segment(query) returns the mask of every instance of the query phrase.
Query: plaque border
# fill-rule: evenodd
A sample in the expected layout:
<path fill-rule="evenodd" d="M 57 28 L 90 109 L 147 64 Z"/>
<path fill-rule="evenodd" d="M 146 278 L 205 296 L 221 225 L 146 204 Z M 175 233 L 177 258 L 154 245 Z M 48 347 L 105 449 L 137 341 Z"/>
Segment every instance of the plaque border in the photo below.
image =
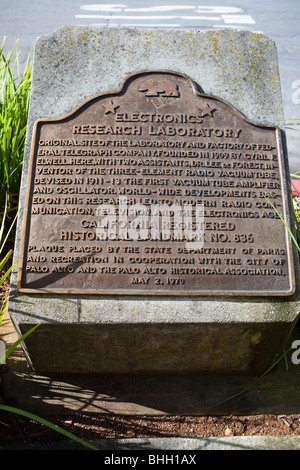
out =
<path fill-rule="evenodd" d="M 38 125 L 41 123 L 59 122 L 69 118 L 78 111 L 92 102 L 100 98 L 116 96 L 120 95 L 128 85 L 130 81 L 142 76 L 157 74 L 167 74 L 180 77 L 190 82 L 190 85 L 193 91 L 197 96 L 223 103 L 231 109 L 238 117 L 255 128 L 259 128 L 273 130 L 276 135 L 278 154 L 278 162 L 281 185 L 281 189 L 283 205 L 283 212 L 282 216 L 286 223 L 290 214 L 288 198 L 288 192 L 286 188 L 287 180 L 285 160 L 285 154 L 283 148 L 282 130 L 277 126 L 271 126 L 260 124 L 256 124 L 249 120 L 239 111 L 233 106 L 222 99 L 216 96 L 199 92 L 199 88 L 195 82 L 187 75 L 179 72 L 168 70 L 143 70 L 126 76 L 121 85 L 116 91 L 103 92 L 95 94 L 83 101 L 76 107 L 66 114 L 57 118 L 39 118 L 34 122 L 31 143 L 29 160 L 28 165 L 27 182 L 21 234 L 20 253 L 18 260 L 17 283 L 17 288 L 21 293 L 46 294 L 65 294 L 98 295 L 138 297 L 152 296 L 163 297 L 194 297 L 198 298 L 209 296 L 232 298 L 241 297 L 267 297 L 290 296 L 294 294 L 296 290 L 295 274 L 294 251 L 291 238 L 285 226 L 285 236 L 287 252 L 287 259 L 289 266 L 288 274 L 290 287 L 284 290 L 266 290 L 262 291 L 252 290 L 216 290 L 212 289 L 204 291 L 190 290 L 160 290 L 116 289 L 97 289 L 51 288 L 34 288 L 22 287 L 22 281 L 23 261 L 26 244 L 26 236 L 29 229 L 28 221 L 29 199 L 30 201 L 33 167 L 36 144 L 36 136 Z"/>

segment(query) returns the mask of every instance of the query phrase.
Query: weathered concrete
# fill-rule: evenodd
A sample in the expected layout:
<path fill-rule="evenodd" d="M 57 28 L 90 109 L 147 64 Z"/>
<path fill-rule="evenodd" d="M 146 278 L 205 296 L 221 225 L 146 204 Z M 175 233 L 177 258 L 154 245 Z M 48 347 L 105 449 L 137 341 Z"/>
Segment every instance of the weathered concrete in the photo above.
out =
<path fill-rule="evenodd" d="M 172 457 L 175 465 L 178 461 L 199 463 L 201 456 L 197 453 L 200 451 L 243 451 L 258 450 L 262 451 L 279 450 L 300 450 L 300 436 L 237 436 L 235 437 L 179 438 L 120 439 L 110 440 L 100 439 L 98 440 L 86 441 L 91 445 L 106 454 L 102 455 L 103 460 L 108 458 L 116 460 L 123 457 L 127 459 L 134 457 L 135 462 L 137 458 L 137 464 L 147 462 L 152 465 L 160 458 L 160 462 L 168 458 L 168 463 L 172 462 Z M 4 443 L 0 444 L 0 450 L 88 450 L 86 446 L 71 440 L 54 441 L 48 442 L 42 441 L 23 443 L 25 442 Z M 176 450 L 183 453 L 176 456 Z M 117 456 L 112 453 L 117 450 Z M 137 454 L 133 451 L 141 451 Z"/>
<path fill-rule="evenodd" d="M 23 333 L 36 323 L 43 323 L 26 342 L 27 357 L 39 374 L 79 373 L 180 372 L 251 374 L 263 372 L 281 352 L 289 337 L 299 314 L 299 285 L 294 296 L 287 298 L 276 297 L 260 298 L 196 298 L 95 296 L 20 294 L 16 287 L 16 272 L 12 276 L 9 311 L 18 332 Z M 66 27 L 38 39 L 35 47 L 32 91 L 20 202 L 20 209 L 15 254 L 17 260 L 19 253 L 29 157 L 33 124 L 37 118 L 56 118 L 69 112 L 90 96 L 106 91 L 118 90 L 127 75 L 144 70 L 171 70 L 186 74 L 199 85 L 205 93 L 214 95 L 228 102 L 255 124 L 276 125 L 283 129 L 284 123 L 275 43 L 263 35 L 240 31 L 177 31 L 76 27 Z"/>

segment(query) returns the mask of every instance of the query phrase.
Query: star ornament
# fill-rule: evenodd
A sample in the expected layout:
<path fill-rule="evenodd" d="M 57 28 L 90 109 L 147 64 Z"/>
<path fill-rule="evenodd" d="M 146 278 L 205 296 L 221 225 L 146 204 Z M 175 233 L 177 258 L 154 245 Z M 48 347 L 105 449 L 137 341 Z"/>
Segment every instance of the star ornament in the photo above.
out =
<path fill-rule="evenodd" d="M 115 114 L 115 110 L 120 107 L 118 105 L 114 105 L 112 100 L 106 104 L 101 105 L 105 108 L 105 110 L 104 114 L 112 113 Z"/>
<path fill-rule="evenodd" d="M 199 108 L 201 111 L 202 112 L 201 117 L 203 117 L 207 115 L 211 116 L 212 118 L 213 116 L 213 112 L 217 110 L 215 108 L 211 108 L 209 104 L 207 102 L 206 105 L 204 108 L 204 109 Z"/>

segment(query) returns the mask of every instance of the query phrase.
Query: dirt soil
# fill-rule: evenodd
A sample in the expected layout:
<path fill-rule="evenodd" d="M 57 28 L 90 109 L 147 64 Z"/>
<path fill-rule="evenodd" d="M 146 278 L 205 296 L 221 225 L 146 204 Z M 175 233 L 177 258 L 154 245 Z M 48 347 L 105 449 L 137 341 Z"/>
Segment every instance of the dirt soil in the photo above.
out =
<path fill-rule="evenodd" d="M 87 441 L 101 439 L 132 438 L 184 437 L 188 438 L 226 436 L 277 436 L 300 435 L 300 414 L 284 415 L 228 416 L 221 417 L 169 416 L 133 416 L 98 414 L 82 414 L 49 417 L 51 422 Z M 29 419 L 6 412 L 0 412 L 0 442 L 49 440 L 66 439 L 61 434 Z"/>

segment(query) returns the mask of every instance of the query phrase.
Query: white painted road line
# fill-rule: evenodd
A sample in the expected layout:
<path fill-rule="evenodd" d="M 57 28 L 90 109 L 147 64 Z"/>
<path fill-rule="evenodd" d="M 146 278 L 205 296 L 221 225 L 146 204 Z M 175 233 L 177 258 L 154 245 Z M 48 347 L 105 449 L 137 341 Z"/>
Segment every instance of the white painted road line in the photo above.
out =
<path fill-rule="evenodd" d="M 96 4 L 92 4 L 90 5 L 84 5 L 80 6 L 80 10 L 93 11 L 104 11 L 117 12 L 122 10 L 132 12 L 164 12 L 168 11 L 179 10 L 196 9 L 196 5 L 170 5 L 152 6 L 148 7 L 128 8 L 127 5 L 119 4 L 102 4 L 104 5 Z M 227 11 L 223 13 L 228 13 Z"/>
<path fill-rule="evenodd" d="M 226 24 L 256 24 L 255 20 L 249 15 L 222 15 L 221 14 L 222 18 Z"/>
<path fill-rule="evenodd" d="M 202 5 L 197 7 L 197 12 L 205 13 L 222 14 L 242 13 L 243 13 L 243 10 L 241 8 L 237 7 L 217 6 L 202 6 Z"/>
<path fill-rule="evenodd" d="M 145 15 L 147 16 L 127 15 L 112 15 L 114 16 L 108 15 L 88 14 L 78 14 L 77 13 L 76 18 L 97 19 L 138 19 L 136 20 L 145 19 L 173 19 L 176 17 L 174 16 L 166 16 L 168 15 L 160 16 L 151 16 Z"/>
<path fill-rule="evenodd" d="M 143 16 L 141 15 L 114 15 L 112 16 L 108 15 L 86 14 L 88 15 L 82 14 L 77 14 L 75 18 L 100 19 L 120 19 L 127 20 L 127 19 L 131 20 L 135 19 L 136 20 L 145 20 L 150 19 L 148 20 L 160 19 L 171 20 L 180 18 L 190 20 L 213 21 L 217 21 L 221 20 L 221 17 L 216 17 L 194 16 L 188 16 L 160 15 L 156 15 L 152 16 L 148 15 Z"/>
<path fill-rule="evenodd" d="M 144 23 L 146 24 L 140 23 L 139 24 L 133 23 L 108 23 L 110 24 L 104 23 L 93 23 L 93 26 L 106 27 L 135 27 L 156 28 L 179 28 L 183 25 L 180 24 L 166 23 L 159 24 L 161 23 L 152 23 L 154 24 L 148 23 Z"/>
<path fill-rule="evenodd" d="M 198 20 L 203 21 L 201 20 L 208 21 L 219 21 L 223 18 L 219 17 L 215 17 L 211 16 L 212 17 L 202 16 L 195 16 L 197 15 L 189 16 L 183 15 L 179 17 L 185 20 Z"/>
<path fill-rule="evenodd" d="M 123 4 L 90 4 L 80 6 L 80 10 L 93 11 L 118 12 L 123 10 L 127 12 L 164 12 L 178 10 L 183 10 L 192 9 L 197 11 L 197 13 L 228 14 L 239 13 L 243 13 L 242 9 L 238 7 L 216 6 L 212 6 L 180 5 L 165 5 L 145 7 L 140 7 L 130 8 Z"/>
<path fill-rule="evenodd" d="M 91 20 L 103 20 L 107 22 L 103 25 L 111 25 L 111 21 L 116 22 L 117 26 L 136 26 L 173 27 L 179 27 L 183 26 L 182 22 L 193 22 L 194 26 L 197 22 L 200 27 L 201 22 L 220 22 L 219 24 L 211 26 L 218 28 L 223 26 L 232 28 L 243 27 L 242 25 L 251 25 L 256 23 L 252 16 L 246 14 L 241 8 L 237 7 L 198 5 L 166 5 L 130 8 L 127 4 L 115 3 L 117 4 L 93 4 L 81 5 L 80 9 L 91 13 L 76 14 L 76 19 Z M 130 23 L 127 21 L 133 21 L 139 23 Z M 155 22 L 150 25 L 149 21 Z M 188 13 L 193 13 L 193 15 L 188 15 Z M 147 24 L 142 23 L 147 20 Z M 121 25 L 118 20 L 122 21 Z M 201 13 L 205 13 L 204 17 Z"/>
<path fill-rule="evenodd" d="M 81 11 L 82 10 L 93 11 L 103 11 L 118 12 L 122 11 L 122 9 L 126 8 L 127 5 L 121 4 L 101 4 L 103 5 L 97 4 L 93 4 L 89 5 L 84 5 L 80 6 Z"/>
<path fill-rule="evenodd" d="M 178 10 L 186 10 L 191 9 L 195 10 L 197 6 L 187 5 L 163 5 L 161 6 L 142 7 L 136 8 L 124 8 L 124 11 L 129 12 L 164 12 Z"/>

